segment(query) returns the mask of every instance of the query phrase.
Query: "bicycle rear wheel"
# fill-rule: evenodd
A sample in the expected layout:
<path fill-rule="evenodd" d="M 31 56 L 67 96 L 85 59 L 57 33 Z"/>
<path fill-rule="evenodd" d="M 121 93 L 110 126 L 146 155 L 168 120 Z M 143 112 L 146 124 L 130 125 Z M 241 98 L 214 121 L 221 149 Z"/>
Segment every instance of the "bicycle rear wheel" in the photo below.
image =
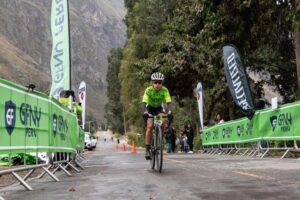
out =
<path fill-rule="evenodd" d="M 152 134 L 151 144 L 150 151 L 151 160 L 150 161 L 150 165 L 151 169 L 154 169 L 155 165 L 155 154 L 156 144 L 155 146 L 156 139 L 156 135 L 154 134 Z"/>
<path fill-rule="evenodd" d="M 157 171 L 159 171 L 161 174 L 163 162 L 163 140 L 162 131 L 160 126 L 157 126 L 155 131 L 156 131 L 156 146 L 155 157 L 156 159 Z"/>

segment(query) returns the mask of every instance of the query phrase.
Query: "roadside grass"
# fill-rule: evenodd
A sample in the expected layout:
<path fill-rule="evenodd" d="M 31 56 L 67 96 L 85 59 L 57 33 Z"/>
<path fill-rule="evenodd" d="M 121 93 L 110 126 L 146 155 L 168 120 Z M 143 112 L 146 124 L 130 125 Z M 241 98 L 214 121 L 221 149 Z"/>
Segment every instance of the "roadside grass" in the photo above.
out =
<path fill-rule="evenodd" d="M 144 137 L 143 135 L 136 132 L 131 131 L 133 132 L 128 132 L 127 136 L 127 140 L 129 145 L 132 145 L 133 142 L 135 142 L 135 145 L 138 147 L 145 147 Z"/>

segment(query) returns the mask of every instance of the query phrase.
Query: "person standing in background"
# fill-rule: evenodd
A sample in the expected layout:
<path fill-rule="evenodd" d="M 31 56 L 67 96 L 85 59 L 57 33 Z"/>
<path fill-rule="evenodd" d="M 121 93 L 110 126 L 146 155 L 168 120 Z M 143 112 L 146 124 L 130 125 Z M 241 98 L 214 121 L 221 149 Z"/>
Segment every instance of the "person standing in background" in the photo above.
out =
<path fill-rule="evenodd" d="M 194 130 L 190 123 L 188 123 L 185 127 L 184 134 L 186 134 L 188 139 L 187 142 L 189 146 L 189 152 L 187 153 L 193 153 L 193 146 L 194 134 Z"/>
<path fill-rule="evenodd" d="M 215 115 L 215 119 L 214 120 L 216 124 L 224 123 L 224 120 L 222 118 L 220 113 L 218 113 Z"/>
<path fill-rule="evenodd" d="M 188 153 L 189 149 L 188 140 L 188 138 L 186 134 L 183 134 L 182 138 L 183 144 L 183 151 L 181 152 Z"/>
<path fill-rule="evenodd" d="M 176 132 L 174 127 L 172 127 L 173 134 L 172 135 L 171 139 L 172 149 L 171 149 L 174 154 L 176 147 L 176 140 L 177 136 L 176 138 Z"/>
<path fill-rule="evenodd" d="M 174 152 L 175 150 L 175 139 L 176 141 L 175 131 L 174 127 L 169 127 L 166 132 L 166 140 L 168 144 L 168 153 Z"/>

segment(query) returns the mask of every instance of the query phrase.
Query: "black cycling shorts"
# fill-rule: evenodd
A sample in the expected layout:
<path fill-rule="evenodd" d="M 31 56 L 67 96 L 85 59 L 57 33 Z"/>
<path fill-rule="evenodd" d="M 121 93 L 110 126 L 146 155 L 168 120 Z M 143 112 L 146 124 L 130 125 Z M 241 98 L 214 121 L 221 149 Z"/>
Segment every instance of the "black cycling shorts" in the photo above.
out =
<path fill-rule="evenodd" d="M 148 113 L 154 116 L 157 115 L 162 114 L 160 113 L 165 113 L 165 112 L 162 106 L 161 106 L 157 108 L 152 107 L 148 105 L 147 108 L 146 107 Z"/>

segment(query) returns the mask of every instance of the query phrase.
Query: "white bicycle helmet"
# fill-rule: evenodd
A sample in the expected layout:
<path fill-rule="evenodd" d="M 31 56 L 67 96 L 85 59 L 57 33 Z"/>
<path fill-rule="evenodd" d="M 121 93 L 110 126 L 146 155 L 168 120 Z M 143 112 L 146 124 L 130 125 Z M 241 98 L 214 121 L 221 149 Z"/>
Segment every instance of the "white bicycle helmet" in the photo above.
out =
<path fill-rule="evenodd" d="M 151 76 L 151 80 L 154 81 L 163 81 L 164 79 L 164 75 L 162 73 L 156 72 L 157 73 L 153 73 Z"/>

